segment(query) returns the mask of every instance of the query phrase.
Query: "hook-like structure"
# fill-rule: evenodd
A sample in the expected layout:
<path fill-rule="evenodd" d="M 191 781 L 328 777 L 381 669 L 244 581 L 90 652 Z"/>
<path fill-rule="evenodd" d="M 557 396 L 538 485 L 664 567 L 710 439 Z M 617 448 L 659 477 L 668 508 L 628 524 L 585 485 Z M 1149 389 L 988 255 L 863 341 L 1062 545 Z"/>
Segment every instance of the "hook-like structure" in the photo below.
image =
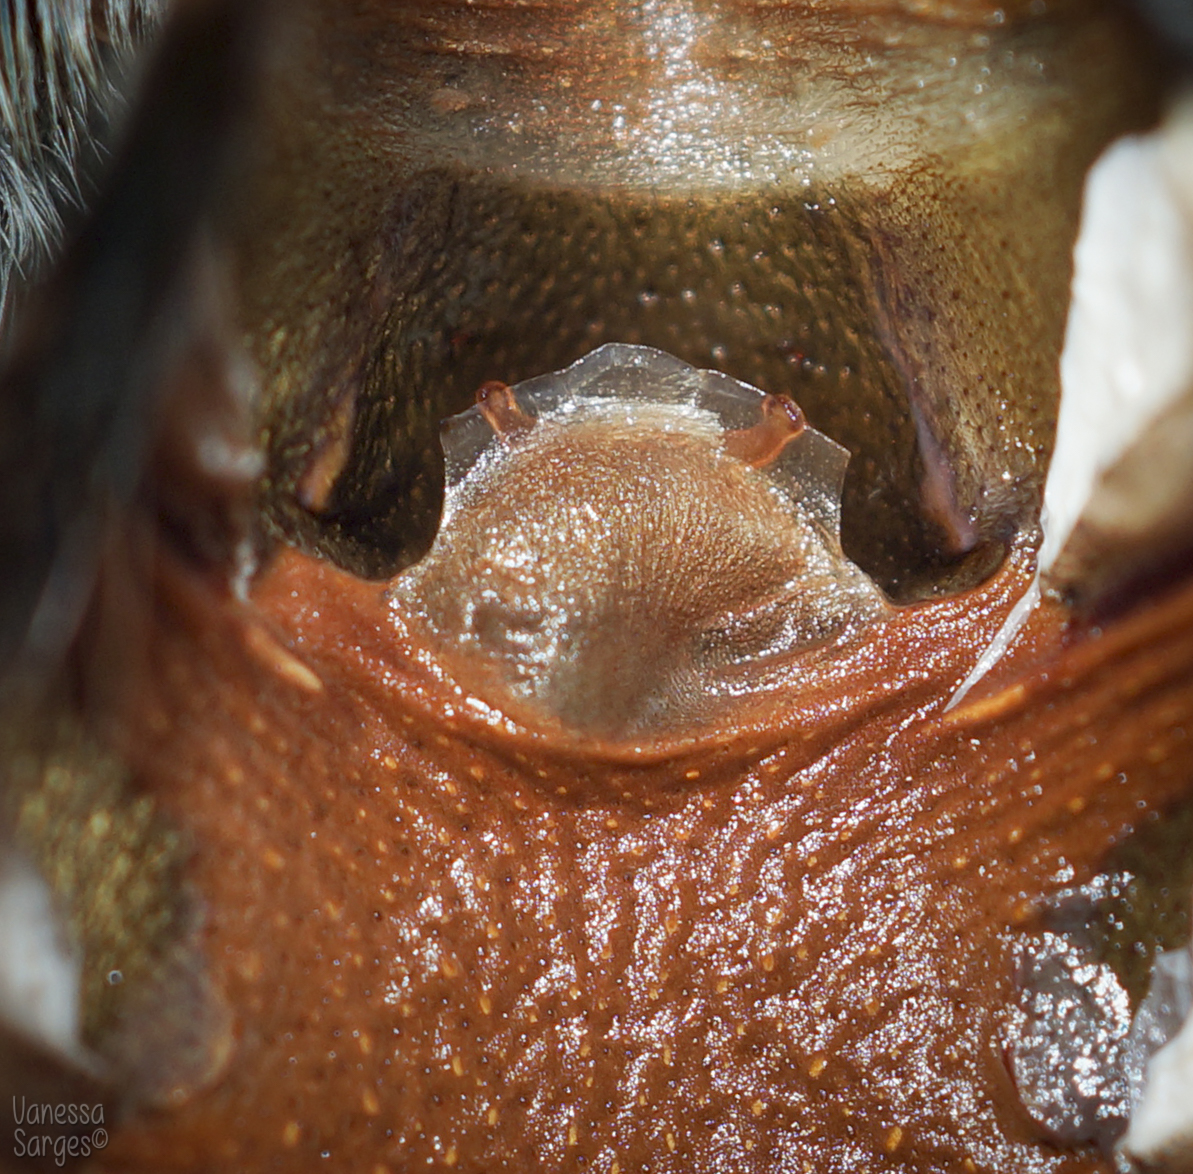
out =
<path fill-rule="evenodd" d="M 763 468 L 774 462 L 788 445 L 804 432 L 807 425 L 802 409 L 788 396 L 769 394 L 762 401 L 760 422 L 749 428 L 725 431 L 724 451 L 756 468 Z"/>
<path fill-rule="evenodd" d="M 485 420 L 499 439 L 507 443 L 529 431 L 534 425 L 534 418 L 523 411 L 509 385 L 497 380 L 491 380 L 481 385 L 476 392 L 476 404 Z"/>

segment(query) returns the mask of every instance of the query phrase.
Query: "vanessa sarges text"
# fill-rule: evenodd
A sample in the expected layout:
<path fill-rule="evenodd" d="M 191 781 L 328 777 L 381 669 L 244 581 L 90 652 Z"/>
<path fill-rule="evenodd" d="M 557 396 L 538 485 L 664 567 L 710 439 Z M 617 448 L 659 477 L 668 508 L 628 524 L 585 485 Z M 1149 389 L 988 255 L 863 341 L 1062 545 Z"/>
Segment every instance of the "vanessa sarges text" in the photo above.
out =
<path fill-rule="evenodd" d="M 86 1158 L 107 1145 L 108 1136 L 104 1123 L 104 1108 L 102 1104 L 37 1102 L 14 1096 L 12 1100 L 13 1140 L 13 1156 L 18 1159 L 34 1159 L 44 1165 L 47 1159 L 62 1167 L 68 1160 Z"/>

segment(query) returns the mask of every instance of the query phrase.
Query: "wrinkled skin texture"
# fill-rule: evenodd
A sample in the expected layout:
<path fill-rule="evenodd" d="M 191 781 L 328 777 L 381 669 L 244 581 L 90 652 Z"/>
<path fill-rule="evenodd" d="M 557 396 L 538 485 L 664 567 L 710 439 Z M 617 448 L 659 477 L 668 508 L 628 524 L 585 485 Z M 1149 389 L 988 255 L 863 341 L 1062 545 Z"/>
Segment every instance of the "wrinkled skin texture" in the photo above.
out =
<path fill-rule="evenodd" d="M 1191 752 L 1179 728 L 1190 717 L 1193 605 L 1185 592 L 1108 634 L 1057 647 L 1057 615 L 1040 616 L 1003 690 L 942 721 L 940 680 L 954 681 L 1022 584 L 1021 561 L 979 592 L 902 613 L 851 651 L 800 665 L 775 718 L 755 715 L 636 757 L 589 745 L 581 757 L 529 732 L 503 732 L 470 715 L 391 616 L 382 589 L 295 554 L 284 556 L 261 580 L 251 606 L 220 599 L 185 576 L 165 575 L 151 670 L 122 724 L 120 743 L 169 813 L 201 844 L 193 874 L 210 907 L 205 946 L 215 980 L 237 1012 L 235 1059 L 217 1085 L 166 1117 L 129 1128 L 105 1158 L 110 1169 L 198 1169 L 214 1156 L 241 1169 L 310 1169 L 325 1150 L 333 1169 L 412 1169 L 428 1161 L 471 1170 L 564 1168 L 694 1170 L 1045 1170 L 1102 1168 L 1089 1153 L 1075 1163 L 1044 1144 L 1019 1109 L 1000 1051 L 999 1023 L 1012 995 L 1010 941 L 1046 893 L 1091 876 L 1103 854 L 1144 814 L 1185 792 Z"/>
<path fill-rule="evenodd" d="M 1048 443 L 1071 239 L 1082 170 L 1109 136 L 1147 121 L 1154 103 L 1129 25 L 1113 7 L 1058 6 L 1043 22 L 1013 4 L 995 29 L 988 4 L 861 6 L 723 9 L 692 75 L 658 79 L 646 7 L 624 22 L 608 4 L 448 6 L 298 4 L 272 47 L 267 104 L 233 226 L 243 333 L 262 374 L 266 529 L 305 552 L 276 551 L 242 600 L 218 559 L 177 538 L 192 488 L 162 495 L 114 546 L 61 697 L 134 799 L 151 805 L 168 865 L 146 879 L 118 803 L 113 834 L 33 847 L 133 871 L 149 894 L 116 926 L 79 919 L 92 979 L 119 961 L 132 977 L 90 1017 L 89 1042 L 125 1065 L 112 1103 L 137 1094 L 102 1163 L 110 1170 L 511 1168 L 627 1170 L 1101 1170 L 1096 1153 L 1052 1146 L 1022 1113 L 1001 1056 L 1000 1017 L 1012 995 L 1011 944 L 1049 893 L 1087 878 L 1139 821 L 1188 793 L 1193 604 L 1179 591 L 1093 633 L 1052 607 L 969 707 L 944 720 L 941 706 L 1027 580 L 1023 550 L 984 586 L 906 610 L 847 647 L 793 661 L 782 689 L 641 752 L 527 724 L 488 725 L 459 704 L 474 682 L 452 680 L 437 645 L 387 604 L 381 581 L 429 545 L 438 498 L 433 429 L 485 379 L 538 374 L 610 338 L 654 343 L 798 398 L 811 419 L 856 453 L 846 497 L 846 548 L 899 598 L 921 599 L 980 580 L 1032 513 Z M 766 151 L 734 167 L 650 141 L 652 106 L 712 72 L 721 109 L 787 99 L 799 79 L 798 144 L 771 181 Z M 140 912 L 182 911 L 166 944 L 144 942 Z M 135 995 L 150 990 L 167 1023 L 143 1028 Z M 626 141 L 606 106 L 630 96 Z M 83 765 L 76 789 L 89 799 L 100 769 Z M 161 962 L 183 955 L 195 990 Z M 206 1024 L 199 1048 L 172 1021 Z M 121 609 L 144 613 L 126 641 Z"/>

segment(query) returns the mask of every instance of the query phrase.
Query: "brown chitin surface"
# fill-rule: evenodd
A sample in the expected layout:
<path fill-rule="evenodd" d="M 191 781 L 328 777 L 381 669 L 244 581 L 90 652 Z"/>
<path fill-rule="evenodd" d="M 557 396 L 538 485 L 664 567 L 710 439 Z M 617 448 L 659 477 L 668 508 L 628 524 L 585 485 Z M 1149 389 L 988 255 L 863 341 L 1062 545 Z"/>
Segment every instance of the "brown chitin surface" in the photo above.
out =
<path fill-rule="evenodd" d="M 490 729 L 389 619 L 382 588 L 289 553 L 262 579 L 251 605 L 235 603 L 183 573 L 164 574 L 152 671 L 122 733 L 142 779 L 194 838 L 193 878 L 208 903 L 207 959 L 236 1013 L 238 1046 L 221 1082 L 175 1110 L 129 1123 L 103 1158 L 109 1170 L 398 1170 L 801 1171 L 1034 1171 L 1102 1169 L 1094 1155 L 1067 1156 L 1040 1143 L 1019 1111 L 1000 1056 L 999 1021 L 1010 990 L 1009 937 L 1045 892 L 1089 877 L 1107 847 L 1150 810 L 1186 790 L 1193 750 L 1182 734 L 1193 713 L 1193 593 L 1186 591 L 1102 635 L 1059 646 L 1056 617 L 1042 613 L 1004 678 L 1016 682 L 943 720 L 939 704 L 1025 581 L 1013 567 L 979 592 L 902 613 L 833 663 L 811 664 L 767 713 L 770 733 L 728 732 L 636 768 L 591 744 L 581 759 L 523 731 Z"/>
<path fill-rule="evenodd" d="M 263 124 L 237 234 L 246 337 L 263 374 L 261 422 L 268 445 L 267 518 L 288 539 L 369 576 L 392 573 L 427 550 L 439 515 L 438 420 L 467 406 L 477 385 L 494 377 L 512 383 L 571 363 L 604 341 L 642 342 L 798 400 L 808 419 L 854 453 L 844 494 L 844 540 L 847 553 L 899 599 L 921 598 L 958 573 L 951 560 L 984 539 L 1000 544 L 1034 513 L 1049 449 L 1082 177 L 1107 142 L 1154 119 L 1158 70 L 1120 3 L 951 0 L 835 0 L 831 3 L 567 0 L 476 3 L 452 0 L 295 0 L 267 85 Z M 334 447 L 323 434 L 344 440 L 348 459 L 324 494 L 309 491 L 311 455 Z"/>

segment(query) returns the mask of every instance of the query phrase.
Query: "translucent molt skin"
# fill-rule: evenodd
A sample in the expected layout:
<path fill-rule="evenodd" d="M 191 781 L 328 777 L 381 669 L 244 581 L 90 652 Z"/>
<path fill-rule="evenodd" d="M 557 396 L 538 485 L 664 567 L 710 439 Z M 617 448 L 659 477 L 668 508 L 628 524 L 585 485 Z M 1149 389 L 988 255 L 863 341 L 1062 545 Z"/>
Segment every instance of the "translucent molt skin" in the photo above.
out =
<path fill-rule="evenodd" d="M 449 422 L 444 431 L 450 485 L 440 533 L 426 560 L 396 580 L 390 599 L 406 621 L 429 626 L 451 662 L 481 677 L 481 691 L 512 718 L 533 726 L 556 722 L 575 734 L 619 740 L 684 733 L 725 711 L 733 700 L 774 686 L 785 677 L 799 653 L 848 638 L 889 609 L 880 591 L 840 550 L 836 523 L 846 452 L 810 428 L 793 433 L 777 455 L 764 451 L 754 463 L 726 447 L 727 435 L 747 436 L 762 414 L 763 393 L 715 372 L 700 371 L 651 348 L 611 344 L 564 371 L 513 388 L 515 425 L 496 437 L 478 408 Z"/>

